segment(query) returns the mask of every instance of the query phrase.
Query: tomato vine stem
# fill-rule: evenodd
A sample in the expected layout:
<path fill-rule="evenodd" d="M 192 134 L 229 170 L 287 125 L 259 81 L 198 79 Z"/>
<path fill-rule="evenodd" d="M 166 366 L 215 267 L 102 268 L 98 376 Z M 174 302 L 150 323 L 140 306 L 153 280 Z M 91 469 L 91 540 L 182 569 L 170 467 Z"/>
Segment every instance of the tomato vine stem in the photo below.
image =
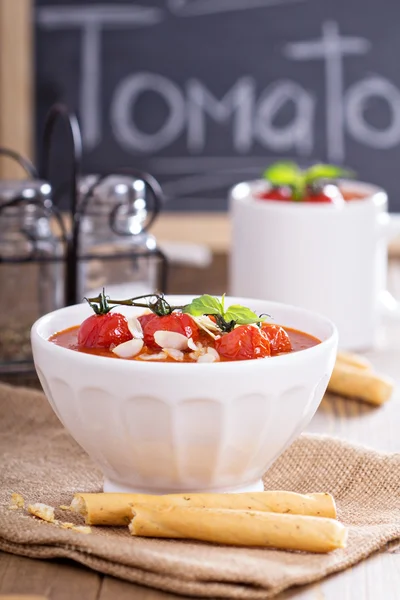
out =
<path fill-rule="evenodd" d="M 175 310 L 179 310 L 184 308 L 184 306 L 171 306 L 164 297 L 163 295 L 155 294 L 149 294 L 130 298 L 123 300 L 114 300 L 105 295 L 105 289 L 96 297 L 92 298 L 85 298 L 95 313 L 99 315 L 106 314 L 118 305 L 143 308 L 147 308 L 159 316 L 166 316 L 170 314 Z M 147 303 L 139 301 L 147 299 L 146 298 L 150 299 Z"/>

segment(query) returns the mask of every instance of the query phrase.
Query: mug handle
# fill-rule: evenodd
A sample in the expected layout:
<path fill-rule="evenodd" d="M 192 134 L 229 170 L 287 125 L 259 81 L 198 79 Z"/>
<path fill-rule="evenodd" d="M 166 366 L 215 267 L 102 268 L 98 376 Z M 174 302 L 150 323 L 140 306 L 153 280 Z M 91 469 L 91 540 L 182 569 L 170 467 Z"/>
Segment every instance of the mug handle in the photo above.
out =
<path fill-rule="evenodd" d="M 381 231 L 385 239 L 389 242 L 400 235 L 400 213 L 382 213 L 380 216 L 380 223 Z M 400 320 L 400 302 L 387 290 L 382 290 L 379 297 L 380 311 L 382 315 L 396 320 Z"/>

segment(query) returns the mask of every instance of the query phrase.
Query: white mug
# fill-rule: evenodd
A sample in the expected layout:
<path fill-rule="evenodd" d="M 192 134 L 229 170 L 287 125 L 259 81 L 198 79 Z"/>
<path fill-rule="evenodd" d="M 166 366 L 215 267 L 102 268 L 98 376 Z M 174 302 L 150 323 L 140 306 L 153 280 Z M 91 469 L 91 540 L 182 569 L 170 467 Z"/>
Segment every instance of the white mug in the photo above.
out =
<path fill-rule="evenodd" d="M 375 345 L 381 316 L 385 312 L 400 315 L 396 301 L 386 290 L 387 256 L 388 239 L 400 233 L 400 219 L 388 214 L 387 195 L 383 189 L 358 181 L 342 181 L 340 187 L 349 192 L 355 192 L 365 195 L 362 199 L 347 201 L 340 209 L 333 205 L 301 202 L 261 200 L 256 196 L 267 189 L 267 181 L 242 182 L 231 189 L 229 207 L 232 223 L 232 243 L 230 261 L 230 291 L 231 295 L 251 297 L 292 304 L 326 315 L 335 323 L 339 331 L 339 344 L 342 349 L 365 351 Z"/>

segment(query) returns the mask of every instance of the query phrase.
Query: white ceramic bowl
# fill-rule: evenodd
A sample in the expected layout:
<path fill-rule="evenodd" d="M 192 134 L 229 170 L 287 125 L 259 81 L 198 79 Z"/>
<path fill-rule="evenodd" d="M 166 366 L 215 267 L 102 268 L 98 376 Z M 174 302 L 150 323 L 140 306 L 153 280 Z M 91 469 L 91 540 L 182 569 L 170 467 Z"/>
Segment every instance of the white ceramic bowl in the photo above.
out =
<path fill-rule="evenodd" d="M 262 489 L 261 477 L 271 464 L 308 424 L 320 403 L 333 369 L 337 347 L 336 327 L 324 317 L 290 306 L 258 300 L 227 298 L 226 303 L 238 303 L 248 306 L 257 312 L 271 314 L 277 323 L 307 332 L 321 339 L 322 343 L 306 350 L 277 357 L 245 361 L 193 364 L 128 361 L 79 353 L 48 342 L 48 337 L 56 332 L 80 323 L 93 312 L 88 305 L 78 305 L 60 309 L 41 318 L 33 325 L 31 336 L 35 366 L 48 400 L 61 422 L 104 473 L 104 491 L 135 491 L 153 493 L 170 493 L 184 491 L 253 491 Z M 171 303 L 181 305 L 190 302 L 190 296 L 168 297 Z M 120 310 L 126 314 L 141 313 L 141 309 Z"/>

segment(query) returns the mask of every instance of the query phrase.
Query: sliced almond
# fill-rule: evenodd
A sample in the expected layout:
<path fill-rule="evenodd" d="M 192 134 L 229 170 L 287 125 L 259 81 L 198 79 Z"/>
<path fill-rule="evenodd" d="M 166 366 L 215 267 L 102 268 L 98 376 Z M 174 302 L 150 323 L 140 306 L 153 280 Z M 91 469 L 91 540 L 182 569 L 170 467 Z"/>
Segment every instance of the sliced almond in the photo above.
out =
<path fill-rule="evenodd" d="M 209 316 L 204 315 L 197 317 L 193 317 L 197 324 L 201 324 L 208 329 L 212 331 L 219 332 L 220 330 L 218 326 Z"/>
<path fill-rule="evenodd" d="M 208 347 L 207 350 L 207 354 L 212 356 L 214 357 L 216 361 L 218 361 L 220 360 L 220 356 L 216 349 L 211 347 Z"/>
<path fill-rule="evenodd" d="M 159 330 L 154 333 L 154 340 L 161 348 L 165 349 L 165 348 L 181 350 L 187 349 L 188 345 L 188 338 L 181 334 L 176 332 Z"/>
<path fill-rule="evenodd" d="M 213 332 L 217 332 L 220 330 L 219 329 L 215 323 L 210 319 L 206 316 L 203 316 L 199 317 L 193 317 L 198 326 L 214 339 L 217 337 Z"/>
<path fill-rule="evenodd" d="M 142 354 L 138 357 L 140 360 L 151 361 L 164 360 L 167 358 L 167 354 L 165 352 L 161 352 L 157 354 Z"/>
<path fill-rule="evenodd" d="M 205 354 L 206 354 L 207 348 L 202 345 L 201 343 L 197 343 L 196 346 L 196 351 L 191 353 L 190 354 L 189 356 L 194 360 L 196 360 L 201 356 Z"/>
<path fill-rule="evenodd" d="M 140 321 L 135 317 L 131 317 L 127 319 L 128 324 L 128 328 L 131 333 L 135 339 L 142 339 L 143 337 L 143 330 Z"/>
<path fill-rule="evenodd" d="M 194 351 L 196 351 L 198 349 L 196 344 L 191 337 L 188 340 L 187 344 L 188 348 Z"/>
<path fill-rule="evenodd" d="M 198 357 L 197 362 L 207 363 L 216 362 L 220 360 L 220 357 L 218 353 L 214 348 L 210 347 L 208 347 L 206 352 Z"/>
<path fill-rule="evenodd" d="M 143 340 L 134 338 L 123 343 L 119 345 L 112 349 L 113 353 L 122 358 L 130 358 L 135 356 L 142 350 L 143 346 Z"/>
<path fill-rule="evenodd" d="M 212 354 L 206 353 L 206 354 L 199 356 L 199 358 L 197 360 L 198 363 L 212 363 L 217 361 L 217 359 Z"/>
<path fill-rule="evenodd" d="M 163 351 L 170 357 L 177 361 L 183 361 L 184 357 L 184 353 L 180 350 L 179 350 L 172 348 L 164 348 Z"/>

